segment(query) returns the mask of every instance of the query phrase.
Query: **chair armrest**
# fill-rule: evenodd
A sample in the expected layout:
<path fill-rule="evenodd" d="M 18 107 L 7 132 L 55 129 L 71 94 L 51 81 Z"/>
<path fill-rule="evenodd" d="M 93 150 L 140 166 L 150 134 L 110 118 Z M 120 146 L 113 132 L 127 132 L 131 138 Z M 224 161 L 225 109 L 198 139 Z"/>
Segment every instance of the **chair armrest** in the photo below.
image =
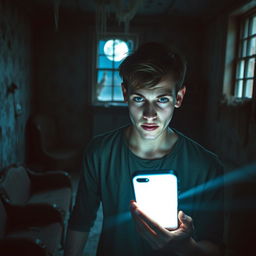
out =
<path fill-rule="evenodd" d="M 63 225 L 63 223 L 64 211 L 55 204 L 45 204 L 41 203 L 39 204 L 17 205 L 12 204 L 9 202 L 5 200 L 3 200 L 6 210 L 8 218 L 8 225 L 12 228 L 18 227 L 37 226 L 43 226 L 51 223 L 58 222 L 62 225 Z"/>
<path fill-rule="evenodd" d="M 48 251 L 46 247 L 41 240 L 37 239 L 33 240 L 28 238 L 3 238 L 5 239 L 0 239 L 0 255 L 9 256 L 17 255 L 38 256 L 45 256 L 49 255 Z"/>
<path fill-rule="evenodd" d="M 31 185 L 32 193 L 39 191 L 67 187 L 71 188 L 72 187 L 70 175 L 67 172 L 63 171 L 59 171 L 39 172 L 35 172 L 29 169 L 26 169 L 30 178 L 31 182 Z"/>

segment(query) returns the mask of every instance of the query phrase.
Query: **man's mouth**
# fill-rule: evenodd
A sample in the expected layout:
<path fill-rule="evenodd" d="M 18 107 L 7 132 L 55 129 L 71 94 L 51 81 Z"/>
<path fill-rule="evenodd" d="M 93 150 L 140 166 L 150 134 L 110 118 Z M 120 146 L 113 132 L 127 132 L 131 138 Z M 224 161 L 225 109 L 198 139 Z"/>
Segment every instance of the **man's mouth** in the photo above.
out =
<path fill-rule="evenodd" d="M 142 128 L 147 131 L 151 131 L 156 130 L 159 126 L 155 124 L 145 124 L 141 125 Z"/>

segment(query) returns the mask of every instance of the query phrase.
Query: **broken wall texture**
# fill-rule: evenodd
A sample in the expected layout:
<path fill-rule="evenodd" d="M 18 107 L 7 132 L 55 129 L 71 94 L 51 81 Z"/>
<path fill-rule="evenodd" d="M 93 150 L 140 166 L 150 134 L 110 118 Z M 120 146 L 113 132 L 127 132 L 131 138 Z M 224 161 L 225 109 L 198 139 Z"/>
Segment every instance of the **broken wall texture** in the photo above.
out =
<path fill-rule="evenodd" d="M 31 85 L 31 57 L 30 28 L 29 21 L 25 14 L 16 6 L 10 1 L 6 1 L 0 0 L 0 169 L 13 163 L 20 162 L 24 162 L 26 145 L 25 140 L 25 128 L 28 117 L 30 113 L 30 107 L 31 95 L 30 91 Z"/>

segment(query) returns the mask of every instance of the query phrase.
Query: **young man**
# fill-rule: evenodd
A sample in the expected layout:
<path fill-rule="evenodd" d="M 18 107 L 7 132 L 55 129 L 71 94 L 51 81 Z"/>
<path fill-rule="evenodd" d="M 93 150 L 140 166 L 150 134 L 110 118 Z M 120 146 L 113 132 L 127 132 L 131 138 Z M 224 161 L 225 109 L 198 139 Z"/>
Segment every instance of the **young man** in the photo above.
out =
<path fill-rule="evenodd" d="M 88 147 L 84 159 L 83 171 L 81 177 L 75 206 L 71 217 L 66 241 L 65 256 L 81 255 L 90 229 L 93 224 L 100 201 L 102 202 L 104 219 L 97 255 L 106 256 L 195 255 L 220 255 L 223 229 L 223 215 L 222 211 L 223 197 L 223 189 L 213 189 L 207 182 L 221 175 L 222 168 L 216 156 L 179 132 L 169 127 L 175 108 L 180 108 L 186 91 L 183 85 L 186 69 L 185 63 L 179 55 L 165 46 L 157 43 L 149 43 L 142 46 L 133 54 L 127 57 L 120 67 L 120 74 L 123 79 L 122 88 L 125 101 L 128 103 L 131 125 L 116 130 L 94 138 Z M 182 196 L 179 202 L 179 210 L 183 210 L 178 212 L 179 226 L 177 230 L 167 230 L 160 226 L 141 211 L 134 201 L 134 193 L 132 185 L 132 176 L 137 171 L 149 171 L 174 170 L 179 180 L 179 191 Z M 202 192 L 191 193 L 187 192 L 187 197 L 184 192 L 190 191 L 199 186 Z"/>

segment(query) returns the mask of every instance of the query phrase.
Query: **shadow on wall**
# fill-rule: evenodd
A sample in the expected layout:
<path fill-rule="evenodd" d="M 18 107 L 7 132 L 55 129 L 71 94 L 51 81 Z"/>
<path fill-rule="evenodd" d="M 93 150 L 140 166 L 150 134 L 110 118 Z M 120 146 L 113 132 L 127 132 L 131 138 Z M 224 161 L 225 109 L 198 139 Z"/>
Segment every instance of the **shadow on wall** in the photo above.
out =
<path fill-rule="evenodd" d="M 220 106 L 219 111 L 218 118 L 216 126 L 217 128 L 216 133 L 217 137 L 215 142 L 215 146 L 218 150 L 218 153 L 225 159 L 231 162 L 236 166 L 240 166 L 253 161 L 256 161 L 256 114 L 253 110 L 254 108 L 253 103 L 248 101 L 240 104 L 228 105 L 224 103 Z"/>

